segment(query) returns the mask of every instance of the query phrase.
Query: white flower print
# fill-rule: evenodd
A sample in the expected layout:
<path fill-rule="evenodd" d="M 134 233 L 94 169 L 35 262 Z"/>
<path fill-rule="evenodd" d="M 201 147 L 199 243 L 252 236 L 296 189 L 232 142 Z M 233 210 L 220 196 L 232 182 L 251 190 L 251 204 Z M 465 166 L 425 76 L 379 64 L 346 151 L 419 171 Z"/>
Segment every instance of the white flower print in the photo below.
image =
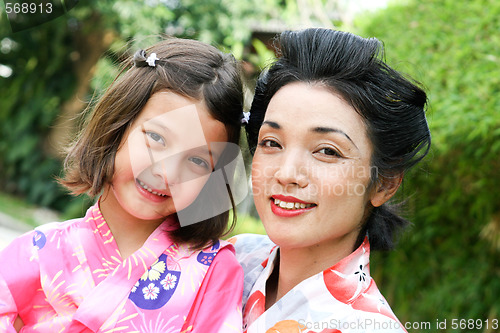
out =
<path fill-rule="evenodd" d="M 175 286 L 177 281 L 177 277 L 176 276 L 169 273 L 168 273 L 165 278 L 161 281 L 160 282 L 164 289 L 167 290 L 173 289 Z"/>
<path fill-rule="evenodd" d="M 158 287 L 157 287 L 152 283 L 151 282 L 148 286 L 143 288 L 142 291 L 144 295 L 144 298 L 147 299 L 155 300 L 157 297 L 160 291 Z"/>
<path fill-rule="evenodd" d="M 161 261 L 158 261 L 158 258 L 153 264 L 148 271 L 145 272 L 141 278 L 142 281 L 146 281 L 148 279 L 152 281 L 155 281 L 159 279 L 162 273 L 164 273 L 166 266 L 165 262 Z"/>

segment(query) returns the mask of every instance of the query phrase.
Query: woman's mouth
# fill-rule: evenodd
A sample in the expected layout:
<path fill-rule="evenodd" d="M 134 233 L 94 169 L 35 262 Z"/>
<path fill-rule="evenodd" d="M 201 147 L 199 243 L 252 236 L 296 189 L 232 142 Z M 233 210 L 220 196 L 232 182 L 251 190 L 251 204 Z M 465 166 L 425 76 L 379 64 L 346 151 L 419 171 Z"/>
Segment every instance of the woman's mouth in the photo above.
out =
<path fill-rule="evenodd" d="M 274 204 L 279 207 L 284 209 L 291 210 L 302 209 L 309 208 L 315 206 L 315 204 L 309 203 L 289 202 L 284 201 L 274 198 Z"/>
<path fill-rule="evenodd" d="M 304 213 L 308 212 L 318 206 L 313 203 L 308 203 L 296 198 L 290 196 L 276 195 L 271 197 L 270 203 L 271 207 L 271 210 L 275 215 L 286 218 L 298 216 Z"/>

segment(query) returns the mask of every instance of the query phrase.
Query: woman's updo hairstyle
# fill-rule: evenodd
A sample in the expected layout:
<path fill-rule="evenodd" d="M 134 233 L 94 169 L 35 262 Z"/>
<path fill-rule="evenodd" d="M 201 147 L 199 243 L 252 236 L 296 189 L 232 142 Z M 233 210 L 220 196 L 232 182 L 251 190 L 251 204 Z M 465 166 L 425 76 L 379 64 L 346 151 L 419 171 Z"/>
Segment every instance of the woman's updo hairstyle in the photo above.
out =
<path fill-rule="evenodd" d="M 329 89 L 350 104 L 363 118 L 373 147 L 372 164 L 372 183 L 382 182 L 393 177 L 399 177 L 426 156 L 429 150 L 431 138 L 425 114 L 427 99 L 426 93 L 412 80 L 405 77 L 387 65 L 383 60 L 383 47 L 381 42 L 375 38 L 366 39 L 351 33 L 318 28 L 297 31 L 287 31 L 282 33 L 277 40 L 278 59 L 269 69 L 261 74 L 257 83 L 249 121 L 246 127 L 248 143 L 253 154 L 257 145 L 258 133 L 263 121 L 267 107 L 271 99 L 280 88 L 292 82 L 303 82 L 320 85 Z M 368 233 L 372 250 L 388 250 L 394 248 L 394 235 L 408 225 L 408 221 L 396 214 L 390 205 L 386 204 L 379 207 L 374 207 L 367 218 L 358 238 L 357 247 Z"/>

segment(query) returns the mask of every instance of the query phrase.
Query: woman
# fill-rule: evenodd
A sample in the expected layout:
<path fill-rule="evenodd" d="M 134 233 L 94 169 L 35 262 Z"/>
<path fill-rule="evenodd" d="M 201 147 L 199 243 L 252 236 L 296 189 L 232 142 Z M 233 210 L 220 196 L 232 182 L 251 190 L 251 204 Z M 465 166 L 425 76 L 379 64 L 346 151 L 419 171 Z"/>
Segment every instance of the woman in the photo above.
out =
<path fill-rule="evenodd" d="M 405 332 L 404 327 L 393 314 L 369 273 L 369 250 L 385 250 L 393 248 L 393 236 L 408 223 L 394 213 L 386 203 L 396 192 L 406 171 L 426 155 L 430 146 L 430 134 L 424 112 L 427 99 L 424 91 L 382 62 L 382 44 L 376 39 L 365 39 L 350 33 L 323 29 L 308 29 L 303 31 L 282 33 L 279 39 L 280 57 L 259 79 L 247 129 L 248 140 L 253 152 L 252 180 L 255 204 L 268 236 L 240 235 L 234 240 L 240 262 L 245 269 L 244 314 L 244 328 L 249 332 Z"/>

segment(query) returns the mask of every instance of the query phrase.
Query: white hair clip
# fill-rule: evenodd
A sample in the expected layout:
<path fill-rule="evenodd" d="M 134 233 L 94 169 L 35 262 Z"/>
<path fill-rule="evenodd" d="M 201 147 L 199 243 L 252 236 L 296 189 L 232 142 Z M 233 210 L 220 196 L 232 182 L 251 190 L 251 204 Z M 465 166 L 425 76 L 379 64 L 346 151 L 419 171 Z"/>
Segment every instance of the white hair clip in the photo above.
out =
<path fill-rule="evenodd" d="M 244 124 L 248 124 L 250 117 L 250 112 L 243 112 L 243 118 L 241 119 L 241 123 Z"/>
<path fill-rule="evenodd" d="M 154 67 L 156 66 L 155 62 L 157 62 L 155 61 L 160 59 L 158 57 L 157 59 L 156 53 L 152 53 L 147 57 L 146 61 L 147 63 L 150 67 Z"/>

